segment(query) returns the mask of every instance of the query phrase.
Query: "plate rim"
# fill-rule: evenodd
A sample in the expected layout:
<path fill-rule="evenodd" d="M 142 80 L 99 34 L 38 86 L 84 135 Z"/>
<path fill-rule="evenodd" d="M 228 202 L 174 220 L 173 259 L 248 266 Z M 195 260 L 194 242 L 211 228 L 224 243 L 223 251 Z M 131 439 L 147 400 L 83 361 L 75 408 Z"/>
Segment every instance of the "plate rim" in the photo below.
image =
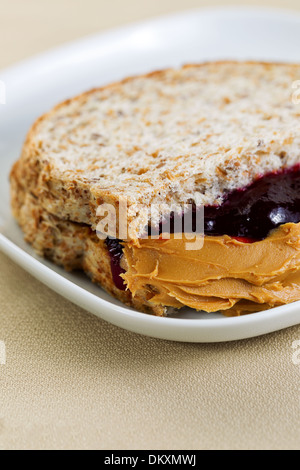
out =
<path fill-rule="evenodd" d="M 173 341 L 214 343 L 240 340 L 259 336 L 277 331 L 281 329 L 296 325 L 300 322 L 296 317 L 296 312 L 300 307 L 300 301 L 268 310 L 237 317 L 227 317 L 215 319 L 184 319 L 168 317 L 160 317 L 136 311 L 120 305 L 116 305 L 90 292 L 74 283 L 47 266 L 4 236 L 0 233 L 0 249 L 13 261 L 24 269 L 49 288 L 78 306 L 102 319 L 122 328 L 144 335 Z M 174 327 L 180 331 L 183 326 L 189 336 L 182 340 L 182 333 L 170 331 L 170 327 Z M 130 325 L 123 321 L 124 326 L 120 325 L 119 316 L 114 317 L 116 312 L 121 315 L 122 320 L 131 319 Z M 286 318 L 286 309 L 295 314 L 291 320 Z M 108 312 L 99 314 L 98 307 L 104 307 Z M 207 333 L 213 329 L 214 338 L 206 337 Z M 154 335 L 152 330 L 158 326 L 162 329 Z M 90 306 L 87 310 L 85 301 L 89 301 Z M 252 332 L 253 322 L 256 330 L 256 334 Z M 275 320 L 282 325 L 279 329 Z M 145 325 L 152 329 L 145 331 Z M 274 322 L 270 329 L 270 320 Z M 245 332 L 239 332 L 241 327 Z M 133 320 L 136 324 L 132 325 Z M 249 330 L 244 329 L 249 327 Z"/>
<path fill-rule="evenodd" d="M 123 306 L 116 305 L 88 291 L 62 276 L 25 251 L 4 235 L 0 233 L 0 250 L 16 263 L 51 289 L 75 304 L 108 322 L 127 330 L 147 336 L 174 341 L 203 343 L 207 342 L 212 343 L 240 340 L 259 336 L 277 331 L 300 323 L 299 312 L 297 320 L 297 311 L 300 307 L 300 301 L 268 310 L 237 317 L 227 317 L 215 319 L 186 319 L 167 317 L 159 317 L 139 312 Z M 289 21 L 300 24 L 300 12 L 292 9 L 244 6 L 229 7 L 201 8 L 185 10 L 126 25 L 83 37 L 35 55 L 10 66 L 0 70 L 0 78 L 7 80 L 24 68 L 30 69 L 37 66 L 42 61 L 53 60 L 56 56 L 65 54 L 71 50 L 76 50 L 79 45 L 83 49 L 91 42 L 106 41 L 109 37 L 126 35 L 144 27 L 156 27 L 159 23 L 167 21 L 172 22 L 195 14 L 239 16 L 259 15 L 261 19 L 265 16 L 266 20 L 275 19 Z M 88 300 L 89 308 L 84 305 L 83 300 Z M 102 306 L 104 311 L 100 314 L 98 309 Z M 208 333 L 213 331 L 211 338 Z M 130 320 L 128 325 L 125 319 Z"/>
<path fill-rule="evenodd" d="M 107 29 L 101 32 L 89 34 L 77 39 L 65 42 L 55 47 L 51 47 L 43 52 L 37 53 L 0 69 L 0 73 L 1 77 L 16 73 L 21 68 L 34 66 L 37 62 L 46 60 L 75 49 L 79 46 L 97 41 L 108 39 L 113 36 L 120 36 L 139 29 L 147 27 L 154 27 L 165 21 L 176 21 L 194 15 L 225 15 L 232 16 L 232 15 L 248 17 L 251 15 L 255 16 L 258 15 L 262 18 L 268 20 L 272 19 L 285 20 L 300 24 L 300 11 L 290 8 L 243 5 L 230 5 L 226 6 L 221 6 L 184 9 L 176 12 L 152 17 L 152 18 L 133 22 L 123 25 Z"/>

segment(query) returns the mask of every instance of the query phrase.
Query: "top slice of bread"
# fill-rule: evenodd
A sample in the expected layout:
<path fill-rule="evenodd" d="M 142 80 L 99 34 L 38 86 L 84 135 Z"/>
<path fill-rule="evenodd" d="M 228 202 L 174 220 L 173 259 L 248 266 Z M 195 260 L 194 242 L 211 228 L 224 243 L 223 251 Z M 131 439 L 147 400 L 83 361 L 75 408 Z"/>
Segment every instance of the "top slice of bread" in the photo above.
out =
<path fill-rule="evenodd" d="M 43 208 L 61 218 L 91 225 L 95 228 L 98 221 L 96 213 L 98 206 L 104 202 L 118 206 L 119 198 L 126 198 L 130 207 L 128 221 L 131 225 L 131 238 L 138 238 L 148 222 L 148 216 L 141 210 L 140 205 L 193 202 L 198 205 L 220 204 L 227 193 L 235 189 L 245 187 L 259 176 L 300 162 L 300 92 L 300 65 L 247 62 L 216 62 L 170 69 L 132 78 L 98 89 L 93 90 L 60 104 L 37 121 L 28 134 L 20 159 L 15 165 L 11 173 L 12 189 L 15 180 L 38 198 Z"/>

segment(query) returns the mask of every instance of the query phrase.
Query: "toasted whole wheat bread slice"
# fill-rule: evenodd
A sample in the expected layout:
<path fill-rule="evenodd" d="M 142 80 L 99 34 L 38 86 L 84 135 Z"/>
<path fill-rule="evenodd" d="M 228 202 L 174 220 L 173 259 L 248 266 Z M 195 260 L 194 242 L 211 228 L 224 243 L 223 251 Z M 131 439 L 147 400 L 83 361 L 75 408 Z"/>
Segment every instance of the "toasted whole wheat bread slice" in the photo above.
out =
<path fill-rule="evenodd" d="M 69 271 L 82 270 L 90 277 L 92 281 L 98 284 L 111 295 L 127 305 L 141 311 L 159 316 L 166 315 L 170 308 L 160 305 L 151 304 L 148 291 L 140 291 L 134 298 L 129 290 L 124 291 L 117 288 L 112 277 L 110 256 L 103 240 L 99 239 L 89 226 L 60 219 L 56 216 L 49 213 L 40 206 L 38 199 L 29 192 L 24 190 L 15 179 L 12 201 L 12 207 L 13 213 L 24 233 L 25 240 L 32 245 L 37 254 L 50 260 Z"/>
<path fill-rule="evenodd" d="M 14 166 L 11 175 L 13 196 L 20 197 L 21 192 L 16 190 L 16 186 L 35 197 L 40 208 L 60 219 L 90 225 L 94 230 L 98 222 L 97 207 L 105 201 L 117 207 L 121 198 L 126 198 L 130 207 L 128 222 L 131 226 L 130 238 L 140 238 L 150 217 L 141 210 L 140 205 L 148 207 L 152 204 L 193 202 L 198 205 L 219 205 L 228 192 L 248 185 L 260 175 L 296 164 L 300 159 L 300 105 L 292 99 L 294 91 L 293 84 L 300 79 L 300 65 L 256 63 L 218 62 L 165 70 L 133 78 L 85 93 L 57 106 L 34 124 L 27 137 L 20 160 Z M 152 214 L 157 223 L 162 213 Z"/>

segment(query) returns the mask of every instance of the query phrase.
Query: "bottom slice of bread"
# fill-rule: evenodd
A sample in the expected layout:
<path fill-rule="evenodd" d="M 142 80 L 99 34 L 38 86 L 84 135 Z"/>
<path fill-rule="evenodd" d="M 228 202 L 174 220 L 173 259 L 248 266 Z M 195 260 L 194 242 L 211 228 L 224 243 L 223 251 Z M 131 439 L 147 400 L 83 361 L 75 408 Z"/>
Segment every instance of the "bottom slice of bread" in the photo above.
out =
<path fill-rule="evenodd" d="M 146 292 L 140 292 L 133 297 L 129 290 L 121 290 L 117 288 L 112 277 L 110 256 L 104 240 L 99 239 L 95 232 L 87 225 L 60 219 L 41 208 L 36 197 L 28 192 L 14 181 L 12 195 L 12 207 L 13 213 L 24 234 L 26 242 L 30 243 L 38 255 L 50 260 L 68 271 L 77 270 L 82 270 L 90 277 L 92 281 L 98 284 L 110 294 L 122 302 L 142 312 L 149 313 L 160 316 L 166 315 L 169 309 L 163 306 L 151 305 L 148 300 Z"/>
<path fill-rule="evenodd" d="M 38 254 L 69 270 L 83 270 L 92 280 L 106 290 L 110 294 L 125 304 L 143 312 L 160 316 L 164 316 L 177 308 L 188 306 L 197 310 L 212 312 L 216 310 L 215 305 L 227 316 L 232 316 L 259 311 L 294 301 L 299 300 L 300 295 L 299 278 L 300 274 L 299 269 L 300 245 L 289 235 L 290 229 L 288 225 L 282 229 L 282 234 L 287 237 L 286 244 L 288 252 L 284 253 L 278 246 L 278 260 L 283 263 L 283 268 L 289 272 L 289 282 L 284 281 L 285 276 L 283 272 L 273 273 L 267 273 L 268 279 L 260 286 L 260 280 L 253 282 L 245 280 L 237 284 L 231 280 L 220 281 L 216 279 L 197 287 L 184 287 L 171 281 L 172 285 L 170 291 L 169 276 L 172 270 L 171 259 L 167 262 L 167 282 L 161 284 L 152 277 L 151 273 L 156 271 L 150 270 L 149 282 L 140 282 L 143 277 L 135 272 L 136 261 L 131 260 L 130 245 L 124 243 L 124 254 L 123 258 L 125 269 L 126 290 L 118 288 L 113 278 L 111 266 L 111 257 L 105 240 L 100 239 L 90 226 L 60 219 L 42 208 L 37 198 L 14 180 L 12 187 L 12 206 L 14 215 L 24 233 L 26 241 L 31 244 Z M 228 299 L 219 291 L 223 289 L 224 282 L 231 285 L 230 289 L 236 290 Z M 212 254 L 208 258 L 208 269 L 217 248 L 213 248 Z M 240 244 L 238 250 L 249 250 L 250 248 Z M 205 251 L 200 256 L 202 266 L 205 259 Z M 187 257 L 185 263 L 193 263 Z M 156 256 L 162 256 L 157 254 L 157 246 L 155 246 Z M 296 229 L 298 234 L 299 229 L 298 224 Z M 153 256 L 150 261 L 155 262 Z M 201 301 L 199 305 L 199 294 Z M 234 243 L 229 240 L 229 244 Z M 272 236 L 270 241 L 272 245 Z"/>

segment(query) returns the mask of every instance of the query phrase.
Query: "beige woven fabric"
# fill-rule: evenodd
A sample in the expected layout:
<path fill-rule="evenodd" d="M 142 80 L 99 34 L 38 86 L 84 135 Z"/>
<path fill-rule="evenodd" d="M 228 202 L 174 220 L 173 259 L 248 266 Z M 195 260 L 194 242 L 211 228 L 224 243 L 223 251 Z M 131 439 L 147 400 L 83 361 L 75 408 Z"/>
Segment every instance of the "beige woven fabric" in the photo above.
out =
<path fill-rule="evenodd" d="M 221 344 L 182 344 L 148 338 L 124 331 L 90 315 L 55 294 L 7 259 L 4 255 L 0 255 L 1 268 L 0 275 L 0 338 L 6 343 L 7 364 L 0 366 L 0 448 L 57 448 L 138 449 L 263 448 L 298 448 L 300 441 L 300 365 L 293 364 L 292 342 L 300 338 L 300 327 L 295 327 L 259 338 Z"/>
<path fill-rule="evenodd" d="M 0 253 L 0 363 L 1 359 L 1 340 L 6 344 L 6 365 L 0 365 L 0 449 L 300 449 L 300 365 L 294 364 L 292 343 L 300 339 L 300 326 L 291 328 L 258 338 L 222 344 L 188 344 L 168 342 L 145 337 L 122 330 L 92 316 L 54 293 L 17 266 Z M 0 21 L 0 42 L 9 34 L 20 35 L 15 41 L 21 46 L 21 52 L 12 44 L 10 49 L 1 51 L 0 66 L 34 52 L 50 44 L 50 29 L 56 33 L 53 44 L 75 36 L 74 25 L 80 23 L 73 8 L 71 21 L 66 20 L 72 0 L 52 1 L 48 15 L 57 23 L 49 25 L 49 32 L 40 21 L 48 12 L 41 9 L 40 2 L 28 0 L 26 13 L 22 12 L 23 0 L 0 1 L 3 5 Z M 134 0 L 105 2 L 106 15 L 99 17 L 99 29 L 120 23 L 121 12 L 113 19 L 117 4 L 126 4 L 126 21 L 145 17 L 145 4 Z M 99 1 L 87 0 L 84 3 L 90 12 L 84 16 L 80 7 L 77 13 L 82 15 L 82 27 L 77 36 L 88 32 L 88 23 L 93 28 Z M 166 13 L 171 3 L 166 0 L 159 0 L 156 10 L 149 6 L 149 14 Z M 195 6 L 201 2 L 172 0 L 173 10 Z M 16 12 L 14 26 L 9 15 L 12 10 Z M 38 45 L 32 40 L 40 37 Z"/>

